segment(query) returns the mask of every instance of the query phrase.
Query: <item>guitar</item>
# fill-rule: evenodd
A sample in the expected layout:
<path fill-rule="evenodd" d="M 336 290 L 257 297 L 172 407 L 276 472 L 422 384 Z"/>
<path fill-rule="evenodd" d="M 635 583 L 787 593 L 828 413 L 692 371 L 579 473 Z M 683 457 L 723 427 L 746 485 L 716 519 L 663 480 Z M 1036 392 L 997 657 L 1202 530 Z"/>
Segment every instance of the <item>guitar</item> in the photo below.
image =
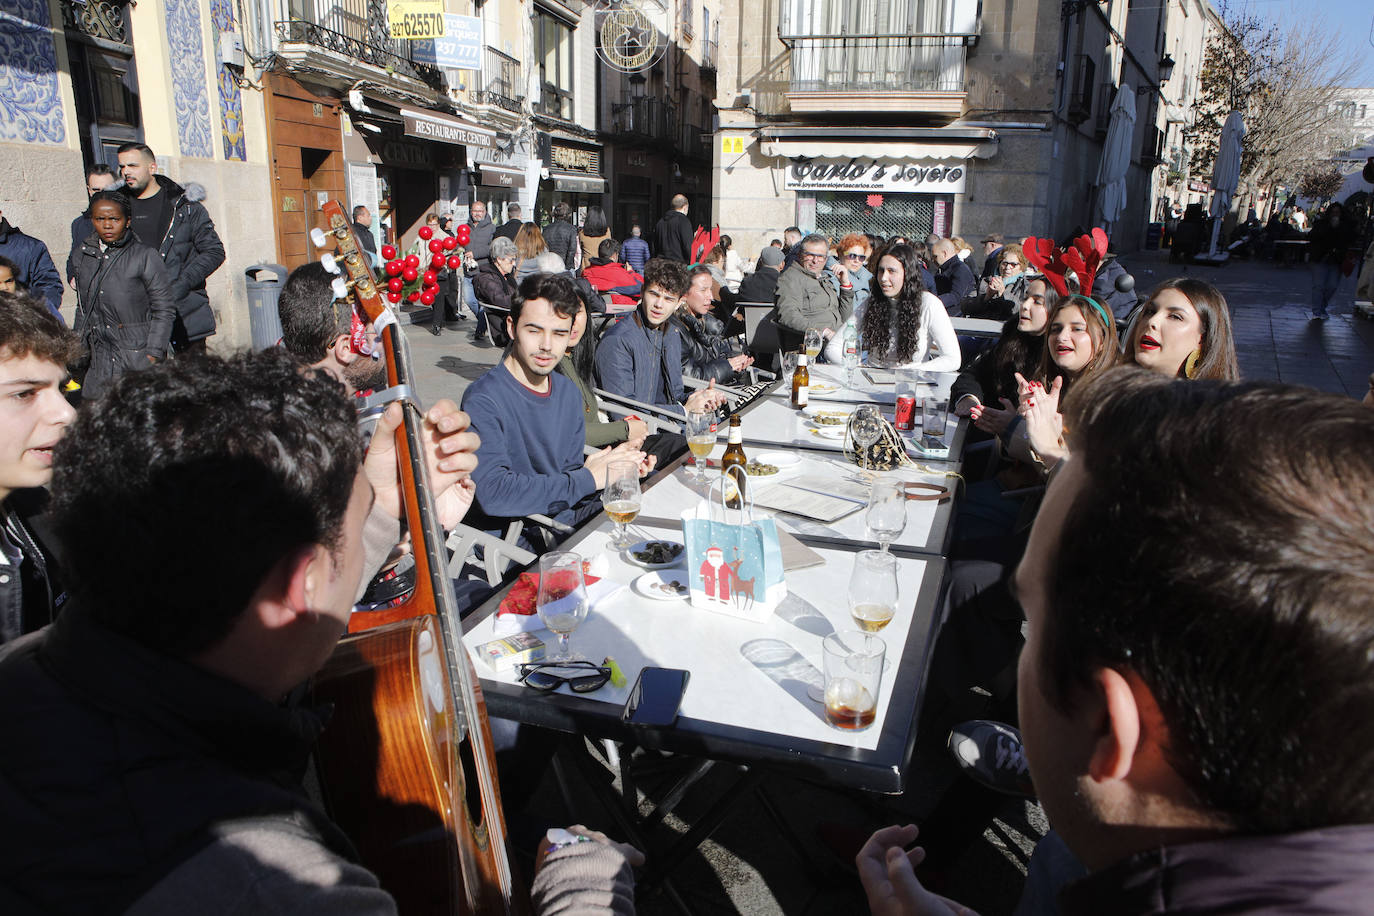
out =
<path fill-rule="evenodd" d="M 334 244 L 333 262 L 359 308 L 380 332 L 389 387 L 403 386 L 404 423 L 395 433 L 405 513 L 415 564 L 415 587 L 410 596 L 396 606 L 353 614 L 347 635 L 312 685 L 316 701 L 334 704 L 334 718 L 319 740 L 317 757 L 322 791 L 329 813 L 357 846 L 363 862 L 395 898 L 401 913 L 472 914 L 479 916 L 529 913 L 527 890 L 516 884 L 511 865 L 487 714 L 477 678 L 462 644 L 455 597 L 447 569 L 444 532 L 438 522 L 422 444 L 423 413 L 414 399 L 412 360 L 403 334 L 385 303 L 341 205 L 333 199 L 322 207 L 331 227 L 322 242 Z"/>

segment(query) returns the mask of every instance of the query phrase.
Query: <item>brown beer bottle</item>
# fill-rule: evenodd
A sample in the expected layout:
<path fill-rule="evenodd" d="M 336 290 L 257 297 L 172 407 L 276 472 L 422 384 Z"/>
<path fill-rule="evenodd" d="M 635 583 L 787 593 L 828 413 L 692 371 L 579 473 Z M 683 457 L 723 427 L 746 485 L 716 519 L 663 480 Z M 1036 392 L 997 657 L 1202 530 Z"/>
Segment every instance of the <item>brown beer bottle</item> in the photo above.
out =
<path fill-rule="evenodd" d="M 804 351 L 798 354 L 796 368 L 792 376 L 791 402 L 794 409 L 801 409 L 807 406 L 809 398 L 809 371 L 807 367 L 807 356 Z"/>
<path fill-rule="evenodd" d="M 726 505 L 730 508 L 743 508 L 747 458 L 742 443 L 742 432 L 739 414 L 732 414 L 729 419 L 728 443 L 721 459 L 722 474 L 736 482 L 733 496 L 727 479 L 723 484 L 726 488 Z"/>

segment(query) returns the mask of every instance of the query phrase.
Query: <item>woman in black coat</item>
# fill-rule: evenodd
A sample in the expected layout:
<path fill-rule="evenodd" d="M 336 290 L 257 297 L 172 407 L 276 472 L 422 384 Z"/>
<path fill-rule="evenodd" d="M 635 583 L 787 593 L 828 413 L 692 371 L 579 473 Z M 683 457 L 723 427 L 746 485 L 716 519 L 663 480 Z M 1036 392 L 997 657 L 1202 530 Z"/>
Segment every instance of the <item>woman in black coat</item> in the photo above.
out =
<path fill-rule="evenodd" d="M 166 357 L 176 313 L 170 281 L 158 252 L 141 243 L 130 227 L 132 212 L 127 197 L 116 192 L 102 191 L 93 196 L 87 214 L 96 229 L 85 241 L 75 262 L 78 300 L 74 329 L 87 349 L 90 361 L 82 382 L 84 398 L 100 398 L 117 377 L 132 369 L 144 368 Z"/>
<path fill-rule="evenodd" d="M 739 374 L 754 362 L 750 356 L 735 353 L 724 335 L 725 325 L 712 314 L 712 274 L 708 268 L 698 265 L 689 272 L 689 288 L 678 311 L 671 320 L 677 327 L 681 341 L 682 372 L 685 376 L 730 385 L 740 380 Z"/>
<path fill-rule="evenodd" d="M 493 238 L 488 260 L 482 262 L 472 280 L 475 296 L 484 307 L 493 343 L 503 347 L 509 340 L 506 330 L 505 318 L 510 314 L 512 299 L 519 289 L 511 274 L 519 258 L 519 251 L 513 241 L 503 238 Z"/>

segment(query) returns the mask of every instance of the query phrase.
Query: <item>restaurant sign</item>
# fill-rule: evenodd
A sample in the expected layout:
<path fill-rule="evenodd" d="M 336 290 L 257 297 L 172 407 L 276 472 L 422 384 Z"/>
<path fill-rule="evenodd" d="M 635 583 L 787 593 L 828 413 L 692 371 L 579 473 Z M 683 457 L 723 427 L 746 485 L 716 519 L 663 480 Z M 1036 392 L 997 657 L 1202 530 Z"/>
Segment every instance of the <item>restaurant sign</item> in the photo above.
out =
<path fill-rule="evenodd" d="M 921 162 L 901 161 L 885 158 L 855 158 L 844 160 L 797 157 L 786 165 L 785 188 L 789 190 L 818 190 L 868 192 L 949 194 L 964 192 L 966 175 L 965 160 L 957 159 Z"/>

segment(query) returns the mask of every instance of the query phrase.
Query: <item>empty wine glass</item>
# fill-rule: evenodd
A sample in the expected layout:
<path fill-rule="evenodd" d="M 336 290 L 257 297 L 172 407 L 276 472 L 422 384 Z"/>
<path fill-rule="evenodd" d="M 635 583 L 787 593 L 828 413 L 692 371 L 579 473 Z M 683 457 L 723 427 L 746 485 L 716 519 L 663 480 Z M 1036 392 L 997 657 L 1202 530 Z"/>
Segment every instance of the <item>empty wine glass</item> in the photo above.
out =
<path fill-rule="evenodd" d="M 867 449 L 877 442 L 882 432 L 881 416 L 876 406 L 870 404 L 860 406 L 853 415 L 851 430 L 855 443 L 860 449 L 864 469 L 867 470 L 867 462 L 868 458 Z"/>
<path fill-rule="evenodd" d="M 537 612 L 547 628 L 559 637 L 558 654 L 545 660 L 551 662 L 579 660 L 569 650 L 570 635 L 586 617 L 589 611 L 581 556 L 573 552 L 552 552 L 541 557 L 539 562 L 540 578 L 537 600 Z"/>
<path fill-rule="evenodd" d="M 871 550 L 857 552 L 849 587 L 848 598 L 852 618 L 860 629 L 870 632 L 877 632 L 886 627 L 895 613 L 899 594 L 896 557 L 889 553 Z"/>
<path fill-rule="evenodd" d="M 902 480 L 881 477 L 874 480 L 871 488 L 865 520 L 867 526 L 878 541 L 882 552 L 886 552 L 891 542 L 900 535 L 906 525 L 906 495 Z"/>
<path fill-rule="evenodd" d="M 602 494 L 602 502 L 607 514 L 616 525 L 610 544 L 616 549 L 628 547 L 632 542 L 627 533 L 626 526 L 637 516 L 641 506 L 641 493 L 637 463 L 628 461 L 617 461 L 609 464 L 607 471 L 607 482 Z"/>
<path fill-rule="evenodd" d="M 809 363 L 813 363 L 820 354 L 822 347 L 822 337 L 820 331 L 815 328 L 808 328 L 805 333 L 804 338 L 804 349 L 807 355 Z"/>
<path fill-rule="evenodd" d="M 702 469 L 702 463 L 714 448 L 717 437 L 716 427 L 717 419 L 713 411 L 689 411 L 686 415 L 686 430 L 687 442 L 693 458 L 694 479 L 700 481 L 706 476 Z"/>
<path fill-rule="evenodd" d="M 789 382 L 796 368 L 798 353 L 791 351 L 784 351 L 781 355 L 781 362 L 784 381 Z"/>

